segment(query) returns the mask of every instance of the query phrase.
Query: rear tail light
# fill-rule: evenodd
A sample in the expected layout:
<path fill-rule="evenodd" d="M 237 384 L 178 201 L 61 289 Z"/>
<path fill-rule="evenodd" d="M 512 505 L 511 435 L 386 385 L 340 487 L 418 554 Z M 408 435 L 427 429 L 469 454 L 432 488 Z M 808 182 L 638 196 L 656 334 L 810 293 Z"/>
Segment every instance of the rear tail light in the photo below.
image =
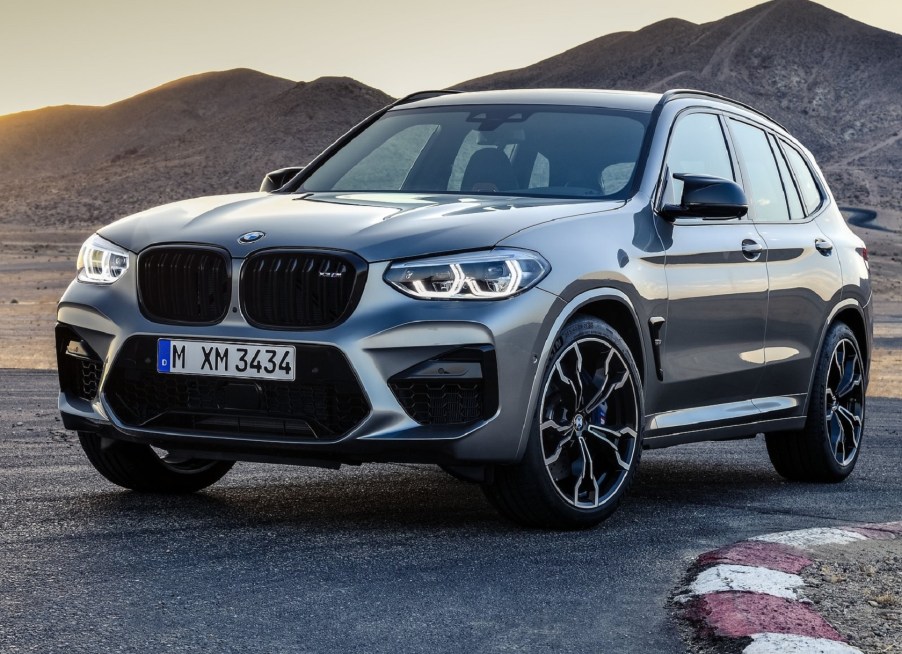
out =
<path fill-rule="evenodd" d="M 856 252 L 862 257 L 866 265 L 869 267 L 869 258 L 868 251 L 867 247 L 859 247 L 861 248 L 856 248 Z"/>

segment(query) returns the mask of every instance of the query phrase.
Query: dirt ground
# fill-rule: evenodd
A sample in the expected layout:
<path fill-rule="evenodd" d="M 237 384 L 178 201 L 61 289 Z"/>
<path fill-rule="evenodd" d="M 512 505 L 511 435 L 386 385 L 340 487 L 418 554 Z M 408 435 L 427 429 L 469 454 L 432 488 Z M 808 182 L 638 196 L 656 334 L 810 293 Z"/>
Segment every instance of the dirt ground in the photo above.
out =
<path fill-rule="evenodd" d="M 6 230 L 0 242 L 0 368 L 53 369 L 55 365 L 53 334 L 56 302 L 74 277 L 76 257 L 81 244 L 94 230 L 67 230 L 51 231 L 25 227 Z M 902 214 L 881 211 L 876 228 L 853 227 L 869 246 L 875 293 L 875 339 L 869 395 L 902 398 Z"/>
<path fill-rule="evenodd" d="M 815 564 L 803 573 L 806 581 L 805 595 L 814 602 L 815 609 L 854 646 L 869 654 L 902 652 L 902 540 L 869 540 L 851 544 L 819 548 L 815 553 Z"/>
<path fill-rule="evenodd" d="M 92 230 L 83 232 L 65 231 L 22 230 L 5 231 L 0 242 L 0 368 L 55 369 L 54 341 L 53 337 L 56 303 L 75 275 L 75 261 L 82 242 L 90 235 Z"/>

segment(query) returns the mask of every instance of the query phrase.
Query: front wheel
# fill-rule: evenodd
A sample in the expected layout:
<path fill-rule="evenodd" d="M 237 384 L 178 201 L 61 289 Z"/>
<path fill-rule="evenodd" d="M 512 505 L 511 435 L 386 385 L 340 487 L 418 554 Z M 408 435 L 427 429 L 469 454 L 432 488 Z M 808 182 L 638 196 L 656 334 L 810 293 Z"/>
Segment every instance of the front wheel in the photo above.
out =
<path fill-rule="evenodd" d="M 524 458 L 518 465 L 496 467 L 493 483 L 482 486 L 487 496 L 503 515 L 523 525 L 547 528 L 586 528 L 597 524 L 613 514 L 635 477 L 641 454 L 643 404 L 640 377 L 631 352 L 619 334 L 605 322 L 593 317 L 578 317 L 566 325 L 556 341 L 543 376 L 543 384 Z"/>
<path fill-rule="evenodd" d="M 830 328 L 818 359 L 805 428 L 796 432 L 779 432 L 766 435 L 768 454 L 777 472 L 787 479 L 800 481 L 837 482 L 844 480 L 853 470 L 859 457 L 865 414 L 865 389 L 864 364 L 857 339 L 851 329 L 843 323 L 836 323 Z"/>
<path fill-rule="evenodd" d="M 147 445 L 103 438 L 93 433 L 79 432 L 80 444 L 91 463 L 106 479 L 119 486 L 137 491 L 156 493 L 191 493 L 212 485 L 224 476 L 235 464 L 231 461 L 219 461 L 181 457 L 166 454 L 160 455 L 151 447 Z"/>

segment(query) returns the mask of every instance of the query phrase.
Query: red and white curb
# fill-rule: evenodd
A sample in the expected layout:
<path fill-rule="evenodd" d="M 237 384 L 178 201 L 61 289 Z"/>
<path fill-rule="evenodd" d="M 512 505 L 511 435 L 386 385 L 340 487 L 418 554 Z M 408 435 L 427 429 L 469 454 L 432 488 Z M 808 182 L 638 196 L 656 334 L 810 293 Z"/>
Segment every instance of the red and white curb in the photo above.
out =
<path fill-rule="evenodd" d="M 812 603 L 804 597 L 804 580 L 799 574 L 812 563 L 808 551 L 815 547 L 834 544 L 841 545 L 871 539 L 902 539 L 902 522 L 866 524 L 837 528 L 816 528 L 763 535 L 703 554 L 696 560 L 694 577 L 674 600 L 681 606 L 683 616 L 692 624 L 699 638 L 731 644 L 729 651 L 736 651 L 745 643 L 743 654 L 861 654 L 860 650 L 847 644 L 840 633 L 814 610 Z"/>

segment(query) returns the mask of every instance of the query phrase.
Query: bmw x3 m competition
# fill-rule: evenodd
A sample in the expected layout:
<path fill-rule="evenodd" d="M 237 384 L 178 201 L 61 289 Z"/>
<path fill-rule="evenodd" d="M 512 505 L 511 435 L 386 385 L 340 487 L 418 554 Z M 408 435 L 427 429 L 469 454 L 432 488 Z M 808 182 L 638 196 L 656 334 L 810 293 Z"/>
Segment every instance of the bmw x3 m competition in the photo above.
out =
<path fill-rule="evenodd" d="M 678 90 L 660 94 L 582 90 L 515 90 L 483 92 L 425 92 L 406 97 L 365 120 L 307 165 L 267 174 L 260 192 L 193 199 L 152 209 L 105 226 L 81 247 L 75 279 L 59 302 L 56 335 L 62 416 L 96 469 L 111 482 L 140 492 L 193 492 L 217 482 L 238 460 L 328 466 L 393 461 L 437 464 L 455 476 L 479 483 L 498 511 L 523 525 L 568 529 L 596 524 L 614 512 L 636 476 L 643 449 L 763 434 L 775 470 L 788 479 L 837 483 L 851 473 L 861 452 L 873 320 L 867 249 L 847 226 L 812 155 L 778 123 L 746 105 L 704 92 Z"/>

